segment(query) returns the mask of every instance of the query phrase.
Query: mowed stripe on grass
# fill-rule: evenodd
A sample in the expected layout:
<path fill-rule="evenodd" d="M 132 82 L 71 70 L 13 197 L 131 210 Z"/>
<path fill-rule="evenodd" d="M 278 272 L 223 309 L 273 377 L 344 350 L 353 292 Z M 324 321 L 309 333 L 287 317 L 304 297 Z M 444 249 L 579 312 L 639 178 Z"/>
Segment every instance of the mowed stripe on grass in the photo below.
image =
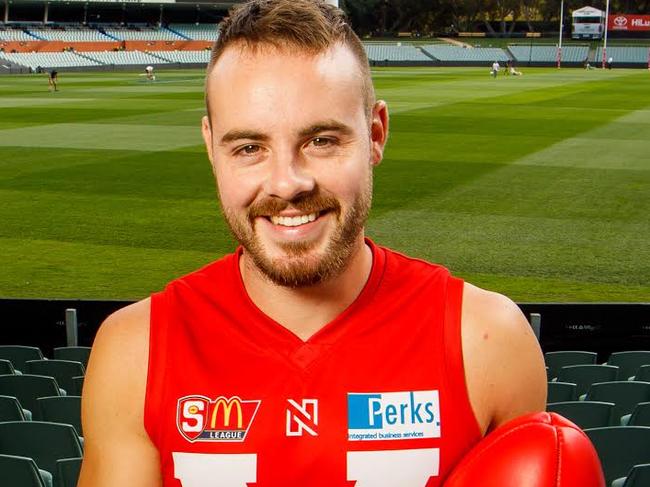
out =
<path fill-rule="evenodd" d="M 647 73 L 639 71 L 527 70 L 523 77 L 491 79 L 486 69 L 386 69 L 374 72 L 378 94 L 393 108 L 391 137 L 385 160 L 375 173 L 375 201 L 367 233 L 382 244 L 447 265 L 455 273 L 475 283 L 505 293 L 519 301 L 650 301 L 650 224 L 650 89 Z M 30 76 L 0 78 L 0 105 L 10 109 L 0 116 L 0 287 L 0 297 L 140 298 L 160 288 L 172 277 L 184 274 L 232 250 L 234 245 L 219 214 L 211 172 L 201 144 L 199 126 L 202 113 L 203 73 L 199 71 L 160 72 L 161 84 L 144 84 L 136 74 L 62 74 L 60 92 L 47 97 L 45 79 Z"/>

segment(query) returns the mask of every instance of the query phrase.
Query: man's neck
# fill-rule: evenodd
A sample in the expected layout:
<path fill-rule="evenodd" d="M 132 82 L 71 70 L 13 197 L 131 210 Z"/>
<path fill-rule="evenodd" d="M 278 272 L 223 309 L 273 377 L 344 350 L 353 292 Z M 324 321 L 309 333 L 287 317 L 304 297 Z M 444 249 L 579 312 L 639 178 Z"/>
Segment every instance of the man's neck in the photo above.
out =
<path fill-rule="evenodd" d="M 347 267 L 339 275 L 313 286 L 296 288 L 284 287 L 274 283 L 261 273 L 244 251 L 240 259 L 239 266 L 245 288 L 252 301 L 261 311 L 305 341 L 344 311 L 359 296 L 369 277 L 372 266 L 372 251 L 361 237 Z"/>

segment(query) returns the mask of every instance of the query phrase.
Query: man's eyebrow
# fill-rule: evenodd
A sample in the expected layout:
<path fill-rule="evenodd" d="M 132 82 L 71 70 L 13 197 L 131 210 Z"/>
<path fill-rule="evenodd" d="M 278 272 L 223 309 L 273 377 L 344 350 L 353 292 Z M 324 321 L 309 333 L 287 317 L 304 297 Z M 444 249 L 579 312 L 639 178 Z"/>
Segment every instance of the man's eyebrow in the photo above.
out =
<path fill-rule="evenodd" d="M 251 130 L 231 130 L 222 136 L 219 143 L 220 145 L 224 145 L 234 141 L 244 139 L 256 141 L 268 141 L 269 137 L 268 135 L 255 131 Z"/>
<path fill-rule="evenodd" d="M 335 120 L 326 120 L 328 121 L 318 122 L 312 125 L 301 130 L 298 134 L 301 138 L 305 138 L 311 136 L 313 136 L 319 133 L 329 131 L 334 132 L 338 132 L 344 135 L 349 135 L 353 133 L 353 129 L 349 126 Z"/>

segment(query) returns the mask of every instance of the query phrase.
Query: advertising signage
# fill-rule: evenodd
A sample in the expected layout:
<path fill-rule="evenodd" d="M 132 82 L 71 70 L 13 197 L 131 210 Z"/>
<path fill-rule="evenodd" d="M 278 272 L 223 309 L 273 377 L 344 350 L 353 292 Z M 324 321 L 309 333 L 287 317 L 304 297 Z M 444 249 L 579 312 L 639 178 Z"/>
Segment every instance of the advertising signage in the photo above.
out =
<path fill-rule="evenodd" d="M 609 15 L 608 24 L 608 31 L 650 31 L 650 15 L 640 15 L 618 14 Z"/>

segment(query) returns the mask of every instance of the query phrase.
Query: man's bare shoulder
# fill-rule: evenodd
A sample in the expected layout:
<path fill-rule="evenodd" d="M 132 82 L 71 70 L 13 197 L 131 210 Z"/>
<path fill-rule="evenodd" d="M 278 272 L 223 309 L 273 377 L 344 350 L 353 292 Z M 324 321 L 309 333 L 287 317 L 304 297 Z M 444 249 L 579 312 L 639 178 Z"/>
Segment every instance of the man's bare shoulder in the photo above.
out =
<path fill-rule="evenodd" d="M 107 356 L 117 354 L 122 355 L 127 350 L 131 353 L 148 353 L 149 324 L 150 308 L 150 297 L 117 310 L 106 318 L 99 328 L 93 342 L 89 365 L 91 369 L 99 359 L 106 360 Z"/>
<path fill-rule="evenodd" d="M 146 380 L 149 346 L 149 333 L 150 299 L 144 299 L 119 310 L 110 315 L 101 325 L 93 343 L 86 379 L 84 383 L 84 395 L 86 399 L 91 400 L 107 395 L 106 387 L 107 382 L 113 390 L 123 390 L 129 392 L 121 400 L 139 403 L 143 400 Z"/>
<path fill-rule="evenodd" d="M 514 417 L 533 411 L 543 410 L 546 398 L 546 377 L 541 350 L 530 325 L 517 305 L 506 296 L 465 283 L 462 313 L 462 334 L 465 371 L 469 395 L 478 420 L 484 430 L 491 429 Z"/>
<path fill-rule="evenodd" d="M 480 326 L 493 328 L 495 332 L 510 332 L 520 329 L 520 331 L 532 331 L 529 326 L 527 321 L 520 309 L 511 299 L 504 295 L 499 293 L 483 289 L 466 282 L 464 283 L 463 298 L 463 316 L 468 318 L 470 324 L 480 327 Z"/>
<path fill-rule="evenodd" d="M 148 341 L 151 299 L 147 298 L 120 309 L 109 315 L 99 328 L 93 347 L 97 344 L 102 344 L 105 342 L 118 342 L 115 344 L 123 343 L 124 346 L 134 346 L 133 340 L 137 342 L 143 339 Z"/>

